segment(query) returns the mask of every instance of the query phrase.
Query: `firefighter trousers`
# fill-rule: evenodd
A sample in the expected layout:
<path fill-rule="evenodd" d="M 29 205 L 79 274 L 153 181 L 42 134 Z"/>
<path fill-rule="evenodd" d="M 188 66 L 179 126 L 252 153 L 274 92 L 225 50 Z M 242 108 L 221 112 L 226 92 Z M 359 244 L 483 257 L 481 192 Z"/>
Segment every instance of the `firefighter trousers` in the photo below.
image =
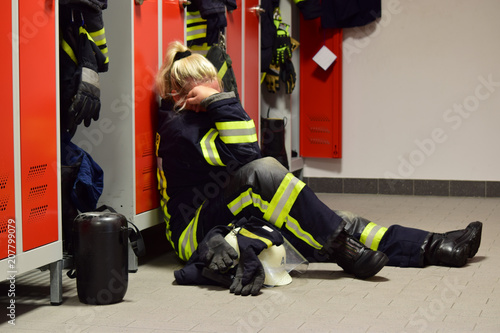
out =
<path fill-rule="evenodd" d="M 201 241 L 206 233 L 216 225 L 227 224 L 242 217 L 254 216 L 265 220 L 276 226 L 287 240 L 307 259 L 312 262 L 326 261 L 328 257 L 320 251 L 328 238 L 344 229 L 370 248 L 384 252 L 389 256 L 389 265 L 402 266 L 419 266 L 421 258 L 421 247 L 428 232 L 396 225 L 388 228 L 384 228 L 351 213 L 333 210 L 326 206 L 306 184 L 297 178 L 272 157 L 266 157 L 250 162 L 232 174 L 220 175 L 218 183 L 223 183 L 223 190 L 217 195 L 205 201 L 198 211 L 196 233 L 197 242 Z"/>

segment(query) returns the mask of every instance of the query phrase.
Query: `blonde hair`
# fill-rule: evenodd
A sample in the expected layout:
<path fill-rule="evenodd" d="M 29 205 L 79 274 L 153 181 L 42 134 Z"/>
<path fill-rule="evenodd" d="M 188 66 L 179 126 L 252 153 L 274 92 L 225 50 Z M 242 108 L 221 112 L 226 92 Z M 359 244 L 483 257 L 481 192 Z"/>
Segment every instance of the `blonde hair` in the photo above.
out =
<path fill-rule="evenodd" d="M 174 61 L 175 55 L 179 52 L 191 51 L 180 42 L 175 41 L 170 43 L 167 49 L 164 61 L 156 76 L 156 88 L 162 99 L 170 99 L 175 102 L 174 107 L 177 110 L 182 110 L 185 105 L 186 96 L 194 86 L 216 80 L 221 87 L 221 81 L 217 74 L 217 70 L 210 61 L 200 54 L 192 53 L 188 56 Z M 173 97 L 174 95 L 178 97 L 175 101 Z"/>

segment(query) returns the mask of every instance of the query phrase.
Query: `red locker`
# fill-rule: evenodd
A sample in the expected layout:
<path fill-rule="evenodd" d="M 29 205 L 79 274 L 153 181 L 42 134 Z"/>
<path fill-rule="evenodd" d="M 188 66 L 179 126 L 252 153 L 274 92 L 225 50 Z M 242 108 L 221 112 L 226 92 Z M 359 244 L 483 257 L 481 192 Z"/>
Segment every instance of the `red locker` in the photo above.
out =
<path fill-rule="evenodd" d="M 243 37 L 245 50 L 244 57 L 244 81 L 245 79 L 244 88 L 244 106 L 245 110 L 254 121 L 256 128 L 258 129 L 260 116 L 259 112 L 260 100 L 260 40 L 259 36 L 260 28 L 260 13 L 254 9 L 259 7 L 260 1 L 258 0 L 247 0 L 245 3 L 245 32 Z"/>
<path fill-rule="evenodd" d="M 22 217 L 23 241 L 23 252 L 49 243 L 58 240 L 58 216 L 57 145 L 56 62 L 55 0 L 19 0 L 19 73 L 20 95 L 20 126 Z"/>
<path fill-rule="evenodd" d="M 242 71 L 243 66 L 242 59 L 242 11 L 241 7 L 242 5 L 241 0 L 237 0 L 237 9 L 227 14 L 227 25 L 226 34 L 227 54 L 231 57 L 233 70 L 235 74 L 236 79 L 239 92 L 241 99 L 243 96 Z"/>
<path fill-rule="evenodd" d="M 157 108 L 156 95 L 154 89 L 154 80 L 158 67 L 158 0 L 149 0 L 140 5 L 134 5 L 134 72 L 135 116 L 135 125 L 136 195 L 136 215 L 155 208 L 159 207 L 159 197 L 156 179 L 156 160 L 154 146 L 156 127 L 156 118 Z"/>
<path fill-rule="evenodd" d="M 163 47 L 162 54 L 163 56 L 167 47 L 170 42 L 177 40 L 184 43 L 184 11 L 183 6 L 179 5 L 179 1 L 163 0 L 162 6 L 163 10 L 162 17 L 163 17 L 162 26 L 162 43 Z"/>
<path fill-rule="evenodd" d="M 13 92 L 12 49 L 12 35 L 7 33 L 3 33 L 0 38 L 3 50 L 0 54 L 0 100 L 2 100 L 3 105 L 1 109 L 0 138 L 2 143 L 0 146 L 0 249 L 0 260 L 8 256 L 8 236 L 12 231 L 15 236 L 15 224 L 9 222 L 10 219 L 15 220 L 15 205 L 14 162 L 13 119 Z M 9 0 L 0 13 L 0 31 L 8 32 L 12 32 L 11 3 Z M 15 251 L 15 246 L 9 250 Z"/>
<path fill-rule="evenodd" d="M 227 51 L 232 60 L 239 92 L 243 107 L 255 123 L 256 128 L 258 128 L 259 122 L 260 96 L 260 41 L 259 37 L 260 27 L 260 23 L 259 12 L 254 9 L 259 6 L 260 0 L 246 0 L 243 5 L 241 0 L 237 0 L 237 9 L 227 15 L 228 24 L 227 31 Z"/>
<path fill-rule="evenodd" d="M 336 29 L 321 29 L 320 19 L 305 21 L 301 15 L 300 28 L 301 41 L 300 52 L 300 133 L 300 156 L 307 157 L 341 158 L 342 152 L 342 30 Z M 337 56 L 336 62 L 325 71 L 315 63 L 312 59 L 324 44 Z"/>

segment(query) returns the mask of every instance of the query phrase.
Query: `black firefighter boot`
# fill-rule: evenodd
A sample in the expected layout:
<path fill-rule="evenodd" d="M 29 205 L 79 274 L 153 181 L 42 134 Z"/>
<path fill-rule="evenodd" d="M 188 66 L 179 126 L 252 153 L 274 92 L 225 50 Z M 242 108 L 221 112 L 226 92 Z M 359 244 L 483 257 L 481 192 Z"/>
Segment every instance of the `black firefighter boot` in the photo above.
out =
<path fill-rule="evenodd" d="M 467 259 L 474 257 L 478 250 L 481 243 L 482 223 L 477 221 L 469 224 L 465 229 L 447 232 L 442 234 L 438 233 L 429 233 L 429 235 L 422 246 L 424 253 L 424 265 L 435 265 L 457 267 L 462 267 L 467 263 Z"/>
<path fill-rule="evenodd" d="M 332 239 L 329 239 L 323 249 L 328 255 L 330 260 L 335 262 L 346 272 L 360 279 L 366 279 L 371 277 L 378 273 L 385 265 L 388 261 L 388 257 L 382 252 L 378 251 L 374 251 L 367 247 L 359 241 L 351 236 L 346 231 L 341 231 L 338 236 Z"/>

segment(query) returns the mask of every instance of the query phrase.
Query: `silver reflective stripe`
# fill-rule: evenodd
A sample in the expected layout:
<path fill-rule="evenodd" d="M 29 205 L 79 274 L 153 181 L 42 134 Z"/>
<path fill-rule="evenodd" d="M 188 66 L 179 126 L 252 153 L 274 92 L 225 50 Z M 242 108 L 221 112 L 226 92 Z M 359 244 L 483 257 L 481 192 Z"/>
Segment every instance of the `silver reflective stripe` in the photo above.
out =
<path fill-rule="evenodd" d="M 100 89 L 99 78 L 99 74 L 94 71 L 86 67 L 82 67 L 82 81 L 93 85 Z"/>
<path fill-rule="evenodd" d="M 373 244 L 373 240 L 374 241 L 377 234 L 383 227 L 378 225 L 377 225 L 373 227 L 368 235 L 367 234 L 366 240 L 364 244 L 369 248 L 371 248 Z"/>
<path fill-rule="evenodd" d="M 300 180 L 296 177 L 292 177 L 285 190 L 281 196 L 279 200 L 279 201 L 274 208 L 269 220 L 269 221 L 274 222 L 273 223 L 278 221 L 279 216 L 282 212 L 294 189 L 296 185 Z"/>
<path fill-rule="evenodd" d="M 207 32 L 206 26 L 200 26 L 198 29 L 198 27 L 195 29 L 189 29 L 186 33 L 188 40 L 193 39 L 193 36 L 197 36 L 197 38 L 205 37 L 206 35 L 206 30 Z"/>
<path fill-rule="evenodd" d="M 240 129 L 219 129 L 219 132 L 221 136 L 221 140 L 224 136 L 224 138 L 230 137 L 245 136 L 251 136 L 255 134 L 257 129 L 253 128 L 242 128 Z"/>
<path fill-rule="evenodd" d="M 267 210 L 268 206 L 266 202 L 262 200 L 260 196 L 254 194 L 250 189 L 243 193 L 235 200 L 228 205 L 231 212 L 235 215 L 241 212 L 242 209 L 252 204 L 256 207 L 265 212 Z"/>
<path fill-rule="evenodd" d="M 286 228 L 292 230 L 292 231 L 297 237 L 311 246 L 315 248 L 320 249 L 321 245 L 308 233 L 303 232 L 302 228 L 298 225 L 296 221 L 291 221 L 291 220 L 287 218 L 286 221 Z"/>
<path fill-rule="evenodd" d="M 210 165 L 217 166 L 226 166 L 221 160 L 215 142 L 217 135 L 219 135 L 218 131 L 212 128 L 207 133 L 202 139 L 200 143 L 203 154 L 205 159 Z"/>

